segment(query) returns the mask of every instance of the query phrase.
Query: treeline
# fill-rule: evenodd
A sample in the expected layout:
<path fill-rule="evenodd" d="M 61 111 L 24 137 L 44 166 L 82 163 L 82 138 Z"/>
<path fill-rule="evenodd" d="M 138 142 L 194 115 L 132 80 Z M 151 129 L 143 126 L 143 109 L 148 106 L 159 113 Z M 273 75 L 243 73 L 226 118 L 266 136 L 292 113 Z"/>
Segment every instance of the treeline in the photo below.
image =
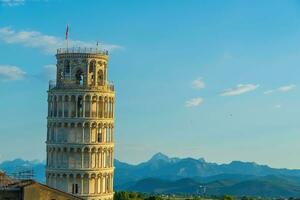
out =
<path fill-rule="evenodd" d="M 115 192 L 114 196 L 114 200 L 162 200 L 162 198 L 158 196 L 149 196 L 143 193 L 133 192 L 121 191 L 117 191 L 119 192 Z"/>
<path fill-rule="evenodd" d="M 227 195 L 221 196 L 206 196 L 202 197 L 196 196 L 186 196 L 166 195 L 158 195 L 135 192 L 121 191 L 117 191 L 119 192 L 115 192 L 114 196 L 114 200 L 203 200 L 207 199 L 214 200 L 258 200 L 263 198 L 248 197 L 244 196 L 245 197 L 236 198 L 232 196 Z"/>

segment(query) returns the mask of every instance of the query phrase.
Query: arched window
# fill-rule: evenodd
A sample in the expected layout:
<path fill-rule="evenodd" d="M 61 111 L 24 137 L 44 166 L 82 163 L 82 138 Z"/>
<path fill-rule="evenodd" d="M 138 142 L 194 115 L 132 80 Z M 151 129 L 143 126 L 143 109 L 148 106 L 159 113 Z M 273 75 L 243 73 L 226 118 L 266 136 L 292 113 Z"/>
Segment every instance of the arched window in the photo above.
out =
<path fill-rule="evenodd" d="M 95 61 L 91 61 L 90 64 L 89 69 L 89 73 L 93 73 L 95 68 Z"/>
<path fill-rule="evenodd" d="M 82 70 L 80 69 L 79 68 L 76 72 L 75 76 L 76 80 L 76 84 L 81 85 L 83 85 L 83 79 L 84 79 Z"/>
<path fill-rule="evenodd" d="M 65 60 L 64 65 L 64 73 L 66 74 L 70 74 L 71 69 L 70 68 L 70 61 L 69 60 Z"/>
<path fill-rule="evenodd" d="M 102 141 L 102 130 L 100 126 L 98 129 L 97 138 L 97 140 L 100 144 Z"/>
<path fill-rule="evenodd" d="M 83 100 L 81 96 L 79 96 L 78 99 L 77 106 L 78 116 L 76 117 L 82 117 L 83 115 Z"/>
<path fill-rule="evenodd" d="M 98 85 L 104 85 L 104 77 L 103 70 L 100 69 L 98 72 Z"/>

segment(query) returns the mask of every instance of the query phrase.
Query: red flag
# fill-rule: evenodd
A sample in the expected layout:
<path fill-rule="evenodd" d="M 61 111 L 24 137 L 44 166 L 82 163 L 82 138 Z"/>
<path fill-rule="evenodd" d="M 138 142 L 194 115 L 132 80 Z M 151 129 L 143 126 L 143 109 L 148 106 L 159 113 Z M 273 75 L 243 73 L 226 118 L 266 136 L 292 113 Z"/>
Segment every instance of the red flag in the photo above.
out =
<path fill-rule="evenodd" d="M 66 40 L 68 40 L 69 28 L 69 26 L 67 24 L 66 31 Z"/>

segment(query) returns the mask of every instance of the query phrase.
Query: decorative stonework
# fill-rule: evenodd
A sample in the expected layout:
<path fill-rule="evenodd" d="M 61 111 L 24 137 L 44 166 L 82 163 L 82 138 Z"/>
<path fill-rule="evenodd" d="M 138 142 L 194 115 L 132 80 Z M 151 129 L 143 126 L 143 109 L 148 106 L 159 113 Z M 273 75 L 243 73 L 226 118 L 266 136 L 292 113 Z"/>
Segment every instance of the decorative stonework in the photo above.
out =
<path fill-rule="evenodd" d="M 57 80 L 50 83 L 48 93 L 48 104 L 47 147 L 47 162 L 46 175 L 47 185 L 54 188 L 70 193 L 88 200 L 111 200 L 113 197 L 114 155 L 114 112 L 115 96 L 113 84 L 109 83 L 107 79 L 107 66 L 108 56 L 107 52 L 94 53 L 75 53 L 70 50 L 70 54 L 64 50 L 56 55 L 57 59 Z"/>

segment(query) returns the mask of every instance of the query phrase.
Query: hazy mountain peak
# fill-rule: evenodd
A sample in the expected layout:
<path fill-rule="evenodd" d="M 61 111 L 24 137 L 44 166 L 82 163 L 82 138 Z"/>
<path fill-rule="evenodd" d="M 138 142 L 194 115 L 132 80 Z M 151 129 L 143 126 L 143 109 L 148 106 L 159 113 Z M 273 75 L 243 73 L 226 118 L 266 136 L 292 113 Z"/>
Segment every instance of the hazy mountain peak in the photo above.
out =
<path fill-rule="evenodd" d="M 168 156 L 160 152 L 156 153 L 155 156 L 154 154 L 150 160 L 151 161 L 156 161 L 160 160 L 169 161 L 170 159 Z"/>

